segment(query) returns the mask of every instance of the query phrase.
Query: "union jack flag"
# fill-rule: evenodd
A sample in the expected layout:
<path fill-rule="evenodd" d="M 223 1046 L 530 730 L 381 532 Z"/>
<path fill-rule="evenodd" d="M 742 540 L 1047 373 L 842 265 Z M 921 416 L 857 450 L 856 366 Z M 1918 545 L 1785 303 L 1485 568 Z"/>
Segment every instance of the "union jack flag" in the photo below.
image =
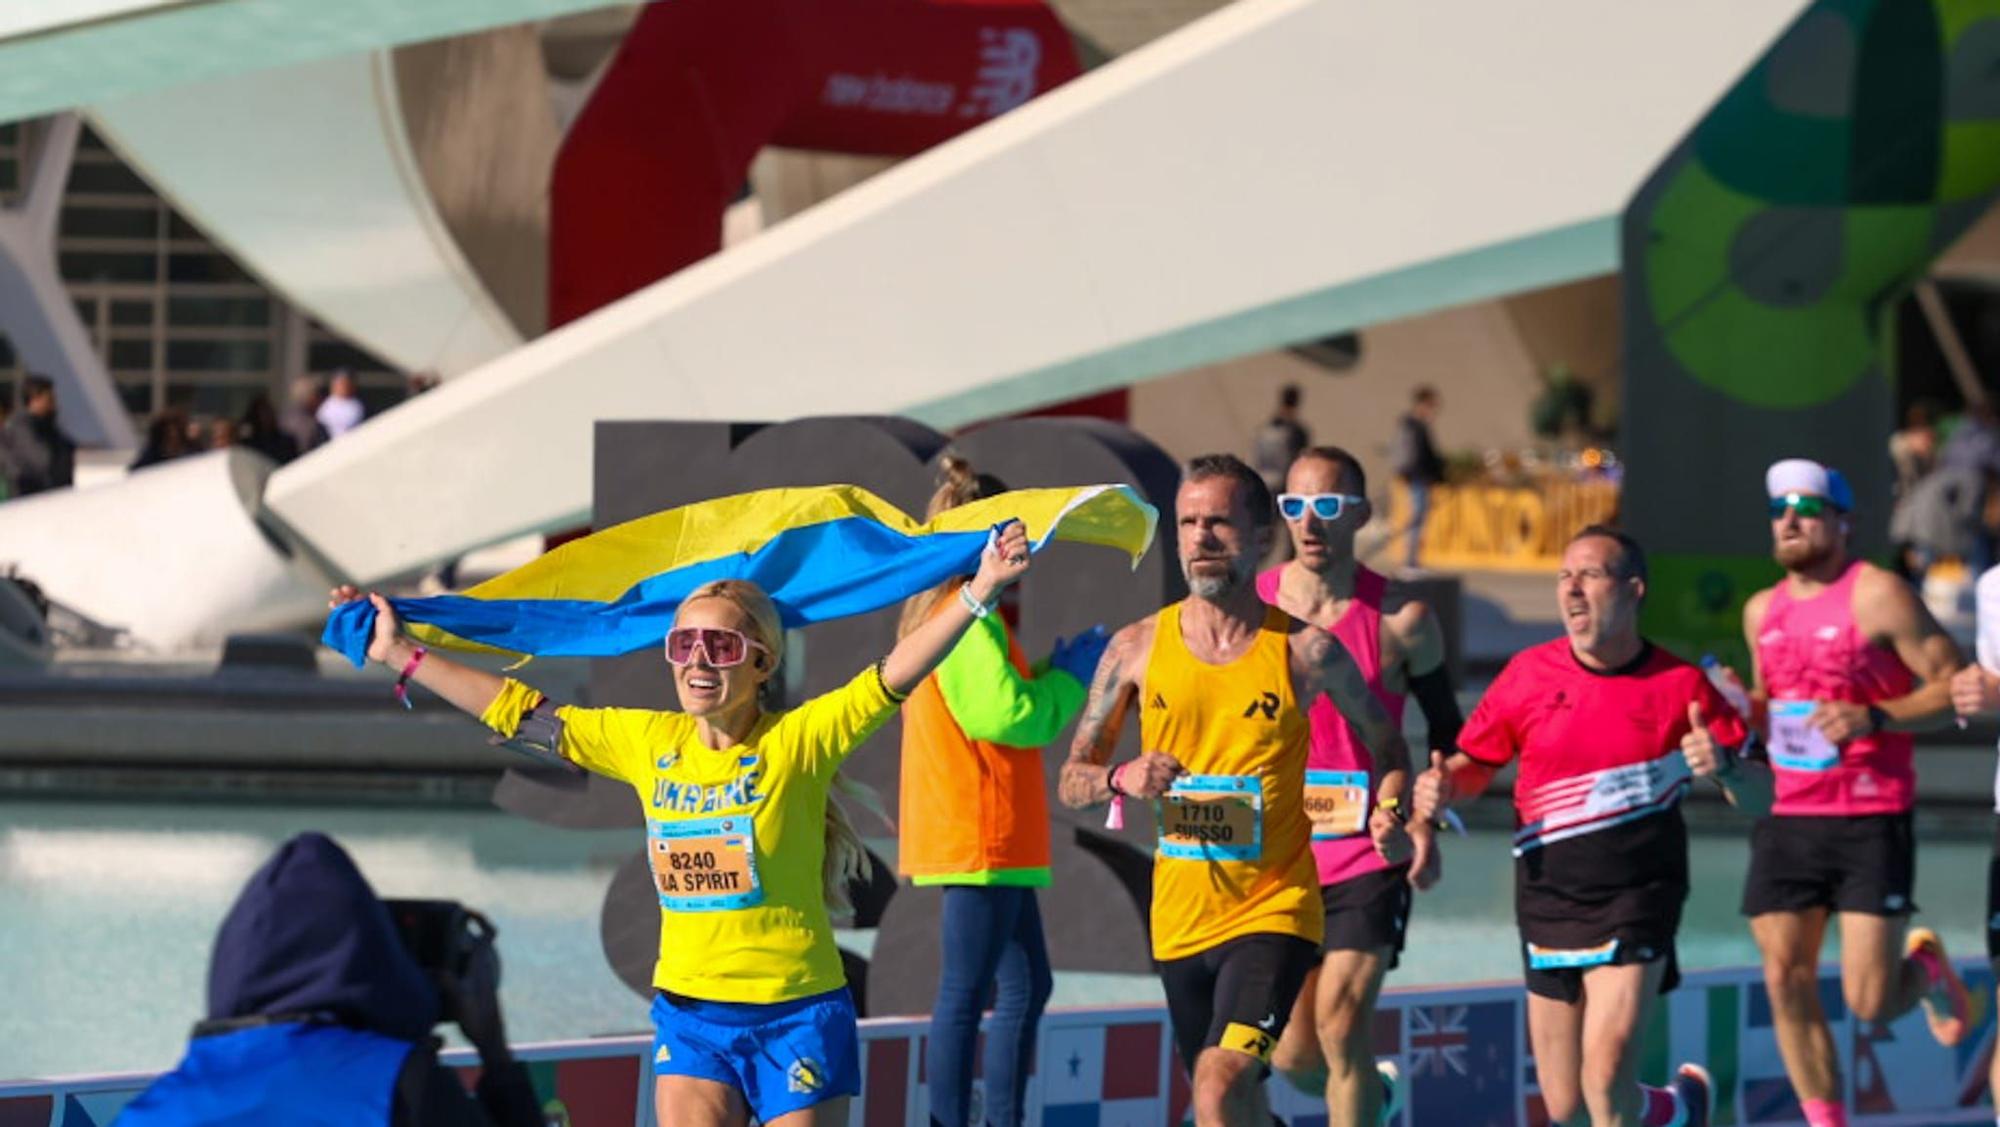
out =
<path fill-rule="evenodd" d="M 1411 1006 L 1407 1011 L 1406 1041 L 1411 1077 L 1410 1127 L 1515 1127 L 1521 1104 L 1521 1008 L 1517 996 L 1503 996 L 1490 1001 Z"/>
<path fill-rule="evenodd" d="M 1469 1036 L 1466 1026 L 1467 1006 L 1417 1006 L 1410 1011 L 1409 1050 L 1414 1077 L 1454 1074 L 1462 1076 L 1467 1074 L 1467 1048 Z"/>

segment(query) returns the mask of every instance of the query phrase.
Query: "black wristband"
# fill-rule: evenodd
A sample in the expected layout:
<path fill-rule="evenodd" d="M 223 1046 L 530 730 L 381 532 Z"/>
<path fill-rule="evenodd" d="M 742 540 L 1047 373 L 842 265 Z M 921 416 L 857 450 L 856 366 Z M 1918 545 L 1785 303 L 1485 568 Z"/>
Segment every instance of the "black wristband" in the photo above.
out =
<path fill-rule="evenodd" d="M 1126 797 L 1130 795 L 1116 783 L 1116 771 L 1123 764 L 1112 764 L 1107 770 L 1106 783 L 1107 787 L 1114 796 Z"/>
<path fill-rule="evenodd" d="M 887 659 L 886 655 L 875 663 L 873 667 L 879 684 L 885 695 L 891 703 L 901 704 L 907 700 L 910 694 L 899 692 L 889 685 L 886 679 L 885 668 Z"/>
<path fill-rule="evenodd" d="M 1867 708 L 1867 713 L 1870 723 L 1870 735 L 1878 734 L 1886 730 L 1891 719 L 1888 713 L 1877 705 L 1870 704 Z"/>

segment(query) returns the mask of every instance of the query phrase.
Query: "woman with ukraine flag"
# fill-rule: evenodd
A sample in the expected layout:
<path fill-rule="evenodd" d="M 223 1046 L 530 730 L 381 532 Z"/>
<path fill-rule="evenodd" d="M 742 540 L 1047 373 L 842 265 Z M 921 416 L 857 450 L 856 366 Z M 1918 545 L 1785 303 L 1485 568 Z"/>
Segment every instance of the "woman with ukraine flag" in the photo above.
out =
<path fill-rule="evenodd" d="M 864 860 L 858 843 L 829 800 L 839 766 L 943 660 L 966 630 L 1027 570 L 1031 551 L 1057 537 L 1124 548 L 1137 557 L 1150 541 L 1156 514 L 1124 486 L 1004 493 L 923 526 L 855 487 L 767 491 L 693 505 L 605 530 L 459 596 L 397 600 L 337 587 L 326 643 L 399 671 L 398 692 L 413 680 L 517 743 L 634 786 L 646 811 L 649 856 L 663 919 L 654 980 L 656 1112 L 662 1124 L 843 1124 L 860 1084 L 857 1021 L 835 946 L 828 907 Z M 436 656 L 425 644 L 533 653 L 619 654 L 664 615 L 665 652 L 682 712 L 558 706 L 525 684 Z M 967 570 L 974 572 L 953 600 L 843 686 L 785 712 L 766 712 L 762 699 L 783 658 L 784 627 L 876 609 Z"/>

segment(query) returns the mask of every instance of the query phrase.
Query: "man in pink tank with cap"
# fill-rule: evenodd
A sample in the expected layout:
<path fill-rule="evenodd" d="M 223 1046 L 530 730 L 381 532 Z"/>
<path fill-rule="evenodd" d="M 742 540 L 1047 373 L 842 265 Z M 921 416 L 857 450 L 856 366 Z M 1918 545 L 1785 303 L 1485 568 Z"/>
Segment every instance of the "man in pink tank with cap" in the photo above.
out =
<path fill-rule="evenodd" d="M 1775 789 L 1772 812 L 1755 825 L 1742 908 L 1761 951 L 1780 1052 L 1809 1126 L 1846 1124 L 1835 1044 L 1818 999 L 1817 967 L 1828 919 L 1838 915 L 1843 989 L 1847 1006 L 1860 1021 L 1888 1021 L 1922 1002 L 1934 1036 L 1948 1046 L 1963 1038 L 1967 1029 L 1968 999 L 1934 932 L 1904 927 L 1914 906 L 1913 731 L 1946 723 L 1951 715 L 1950 678 L 1962 663 L 1956 647 L 1902 579 L 1849 555 L 1851 489 L 1838 471 L 1806 459 L 1787 459 L 1770 466 L 1766 480 L 1775 559 L 1787 572 L 1780 582 L 1747 600 L 1743 625 L 1754 666 L 1753 709 L 1766 736 Z"/>
<path fill-rule="evenodd" d="M 1311 706 L 1306 804 L 1325 915 L 1320 965 L 1307 977 L 1272 1062 L 1297 1088 L 1326 1098 L 1330 1123 L 1371 1125 L 1394 1113 L 1397 1077 L 1392 1070 L 1377 1074 L 1371 1040 L 1373 1010 L 1385 974 L 1399 959 L 1410 909 L 1412 881 L 1427 880 L 1435 854 L 1429 827 L 1410 826 L 1417 850 L 1414 860 L 1391 866 L 1374 847 L 1369 830 L 1371 818 L 1408 816 L 1400 801 L 1410 774 L 1407 761 L 1377 761 L 1333 706 L 1322 700 Z M 1294 559 L 1259 576 L 1256 588 L 1266 602 L 1334 635 L 1353 656 L 1373 693 L 1400 728 L 1406 696 L 1415 695 L 1428 723 L 1431 746 L 1452 747 L 1463 720 L 1446 669 L 1443 633 L 1427 606 L 1411 600 L 1385 612 L 1386 579 L 1356 561 L 1355 534 L 1369 519 L 1365 474 L 1357 459 L 1336 446 L 1307 449 L 1291 464 L 1277 505 L 1292 538 Z"/>

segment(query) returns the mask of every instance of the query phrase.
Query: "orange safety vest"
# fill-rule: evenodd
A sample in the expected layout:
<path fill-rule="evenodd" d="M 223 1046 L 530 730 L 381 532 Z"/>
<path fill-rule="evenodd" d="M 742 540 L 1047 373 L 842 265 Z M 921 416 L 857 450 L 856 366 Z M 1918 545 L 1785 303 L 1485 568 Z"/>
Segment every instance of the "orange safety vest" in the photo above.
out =
<path fill-rule="evenodd" d="M 902 706 L 903 726 L 900 790 L 898 870 L 918 884 L 1049 886 L 1050 822 L 1040 749 L 1010 747 L 968 738 L 950 711 L 936 673 L 926 678 Z M 1029 663 L 1011 632 L 1007 633 L 1008 661 L 1024 679 L 1031 676 Z"/>

